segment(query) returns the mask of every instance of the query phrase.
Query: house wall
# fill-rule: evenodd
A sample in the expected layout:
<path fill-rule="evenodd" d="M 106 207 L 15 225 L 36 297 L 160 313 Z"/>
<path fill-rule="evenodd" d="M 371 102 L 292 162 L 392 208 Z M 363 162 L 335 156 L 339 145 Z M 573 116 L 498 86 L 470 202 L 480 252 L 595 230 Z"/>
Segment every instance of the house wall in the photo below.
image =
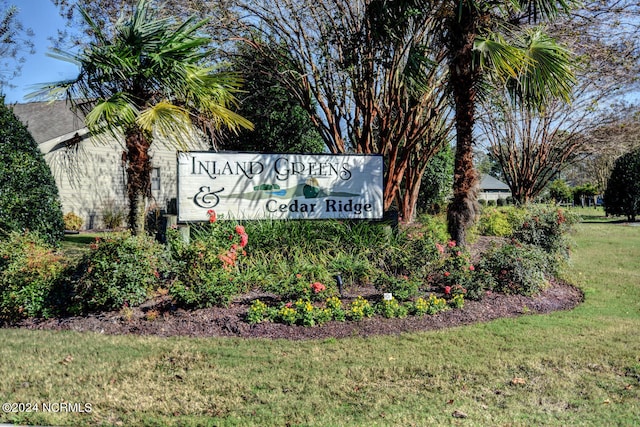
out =
<path fill-rule="evenodd" d="M 487 200 L 485 201 L 494 200 L 496 201 L 501 198 L 506 199 L 511 196 L 511 192 L 509 191 L 503 191 L 497 190 L 495 191 L 482 191 L 478 193 L 478 199 L 481 200 Z"/>
<path fill-rule="evenodd" d="M 122 225 L 126 225 L 126 214 L 128 210 L 128 202 L 126 192 L 126 166 L 123 162 L 123 146 L 115 139 L 99 142 L 93 139 L 86 139 L 72 149 L 60 148 L 44 155 L 51 169 L 57 184 L 62 205 L 63 213 L 73 212 L 83 219 L 83 229 L 97 229 L 106 228 L 104 219 L 106 212 L 115 210 L 121 213 L 123 220 Z M 148 208 L 166 209 L 168 202 L 177 196 L 177 151 L 159 143 L 154 143 L 151 153 L 152 168 L 159 168 L 160 188 L 152 191 L 152 196 Z M 207 149 L 200 143 L 191 149 L 198 150 Z"/>

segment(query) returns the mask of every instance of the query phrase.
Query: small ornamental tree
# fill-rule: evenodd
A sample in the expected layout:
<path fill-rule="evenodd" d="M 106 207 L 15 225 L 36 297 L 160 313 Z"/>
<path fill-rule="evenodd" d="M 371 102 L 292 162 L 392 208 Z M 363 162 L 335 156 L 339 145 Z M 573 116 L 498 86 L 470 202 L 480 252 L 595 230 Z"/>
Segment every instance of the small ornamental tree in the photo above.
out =
<path fill-rule="evenodd" d="M 604 195 L 604 204 L 607 215 L 626 215 L 629 221 L 635 221 L 637 213 L 640 213 L 640 148 L 624 155 L 617 159 L 612 170 Z"/>
<path fill-rule="evenodd" d="M 11 231 L 23 231 L 27 230 L 38 233 L 50 243 L 55 243 L 62 238 L 64 228 L 63 217 L 57 189 L 53 176 L 37 144 L 27 129 L 4 103 L 2 97 L 0 108 L 0 237 Z"/>

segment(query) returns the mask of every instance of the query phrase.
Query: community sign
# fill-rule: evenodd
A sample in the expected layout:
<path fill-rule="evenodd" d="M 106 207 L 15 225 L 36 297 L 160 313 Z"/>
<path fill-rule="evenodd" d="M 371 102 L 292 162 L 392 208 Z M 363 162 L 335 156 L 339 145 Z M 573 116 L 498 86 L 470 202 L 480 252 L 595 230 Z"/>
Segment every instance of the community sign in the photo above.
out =
<path fill-rule="evenodd" d="M 215 210 L 218 217 L 240 219 L 327 219 L 332 218 L 355 219 L 381 219 L 383 215 L 383 157 L 378 155 L 283 154 L 238 153 L 226 152 L 184 152 L 178 154 L 178 220 L 182 222 L 207 221 L 211 210 Z"/>

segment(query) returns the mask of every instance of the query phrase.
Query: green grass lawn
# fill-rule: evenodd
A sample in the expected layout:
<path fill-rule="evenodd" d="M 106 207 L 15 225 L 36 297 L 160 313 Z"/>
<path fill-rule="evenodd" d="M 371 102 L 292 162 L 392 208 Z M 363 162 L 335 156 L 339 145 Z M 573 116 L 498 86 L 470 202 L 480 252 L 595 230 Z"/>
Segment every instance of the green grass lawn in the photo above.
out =
<path fill-rule="evenodd" d="M 260 340 L 164 338 L 0 329 L 0 402 L 91 404 L 91 413 L 0 413 L 0 422 L 52 425 L 146 425 L 150 426 L 229 425 L 365 425 L 556 426 L 640 426 L 640 228 L 607 222 L 599 210 L 574 235 L 576 246 L 567 279 L 584 289 L 587 300 L 573 311 L 508 319 L 454 329 L 397 336 L 297 342 Z M 466 414 L 467 419 L 452 417 L 455 410 Z"/>

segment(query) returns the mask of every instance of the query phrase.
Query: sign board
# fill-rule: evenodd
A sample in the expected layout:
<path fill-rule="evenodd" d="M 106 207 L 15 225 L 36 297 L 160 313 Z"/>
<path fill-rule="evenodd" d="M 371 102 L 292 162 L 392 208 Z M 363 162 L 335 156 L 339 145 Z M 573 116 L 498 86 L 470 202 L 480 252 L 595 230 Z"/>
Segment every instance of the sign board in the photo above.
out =
<path fill-rule="evenodd" d="M 178 222 L 208 221 L 208 210 L 213 209 L 219 217 L 242 219 L 326 219 L 330 218 L 359 219 L 381 219 L 383 215 L 383 157 L 378 155 L 283 154 L 238 153 L 224 152 L 184 152 L 178 154 Z"/>

